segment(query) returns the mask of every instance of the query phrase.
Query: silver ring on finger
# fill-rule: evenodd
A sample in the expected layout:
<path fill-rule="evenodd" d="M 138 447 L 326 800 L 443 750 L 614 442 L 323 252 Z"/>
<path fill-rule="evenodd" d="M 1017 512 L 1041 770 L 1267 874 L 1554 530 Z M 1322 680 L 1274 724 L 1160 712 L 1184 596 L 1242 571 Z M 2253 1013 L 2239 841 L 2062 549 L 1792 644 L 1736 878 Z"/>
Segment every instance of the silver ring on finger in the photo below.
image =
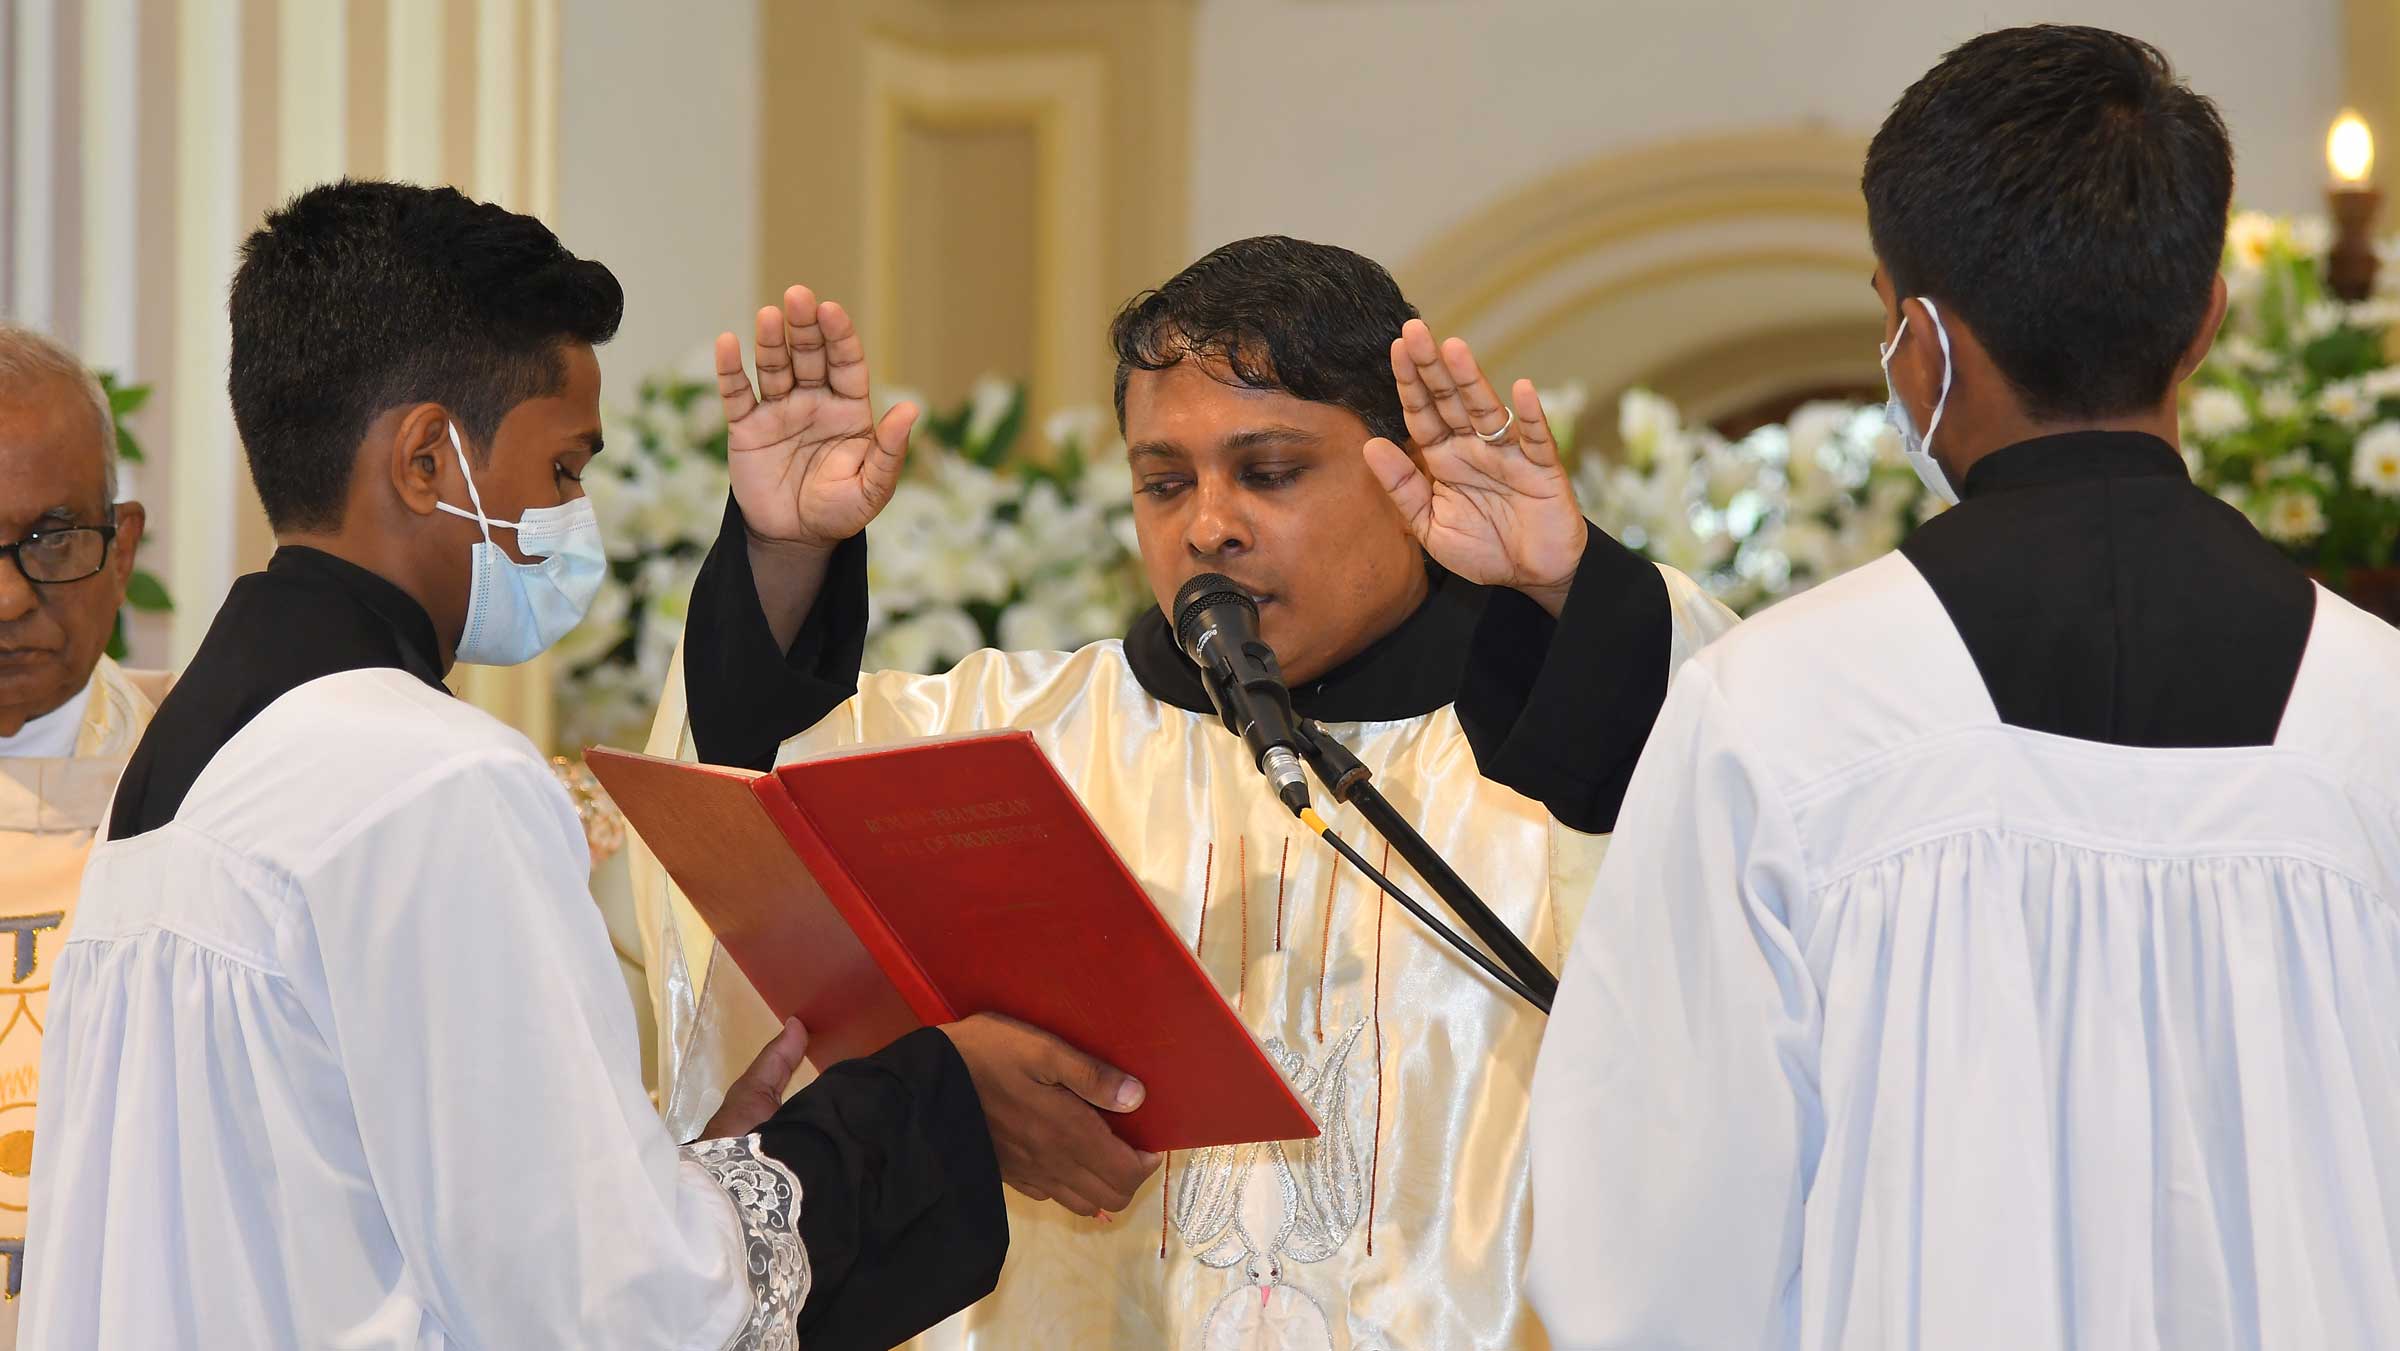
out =
<path fill-rule="evenodd" d="M 1507 419 L 1501 427 L 1489 433 L 1477 432 L 1477 437 L 1487 444 L 1498 445 L 1512 432 L 1516 419 L 1513 408 L 1507 409 Z"/>

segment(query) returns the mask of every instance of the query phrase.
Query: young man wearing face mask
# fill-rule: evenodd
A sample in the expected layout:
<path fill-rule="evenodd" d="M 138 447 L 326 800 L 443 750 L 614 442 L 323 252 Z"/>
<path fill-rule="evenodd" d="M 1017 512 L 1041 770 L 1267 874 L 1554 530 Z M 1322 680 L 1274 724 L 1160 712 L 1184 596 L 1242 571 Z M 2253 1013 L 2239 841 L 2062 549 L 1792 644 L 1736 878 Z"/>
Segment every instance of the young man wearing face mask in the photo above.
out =
<path fill-rule="evenodd" d="M 24 1346 L 709 1348 L 717 1346 L 886 1347 L 989 1290 L 1007 1245 L 1000 1180 L 1075 1196 L 1129 1192 L 1154 1164 L 1111 1135 L 1087 1101 L 1129 1107 L 1140 1086 L 1030 1028 L 987 1017 L 918 1032 L 777 1102 L 805 1047 L 805 1030 L 787 1023 L 679 1151 L 639 1083 L 633 1020 L 587 883 L 588 856 L 572 807 L 526 740 L 442 688 L 453 661 L 527 661 L 578 623 L 605 566 L 600 531 L 577 481 L 601 445 L 596 345 L 614 334 L 623 298 L 607 268 L 572 256 L 540 222 L 441 189 L 347 181 L 301 194 L 248 240 L 231 295 L 233 409 L 279 548 L 266 571 L 237 581 L 185 677 L 161 707 L 126 771 L 50 990 Z"/>
<path fill-rule="evenodd" d="M 1124 636 L 1067 652 L 979 651 L 942 676 L 861 671 L 870 542 L 860 533 L 893 491 L 912 409 L 871 416 L 861 341 L 846 312 L 799 287 L 758 317 L 755 388 L 731 333 L 716 350 L 731 434 L 734 502 L 693 598 L 683 680 L 670 686 L 655 750 L 756 766 L 848 745 L 1008 726 L 1033 733 L 1222 992 L 1318 1115 L 1321 1138 L 1178 1154 L 1102 1233 L 1033 1198 L 1011 1198 L 1012 1264 L 998 1291 L 931 1342 L 1004 1351 L 1034 1345 L 1459 1350 L 1542 1346 L 1520 1288 L 1527 1230 L 1526 1087 L 1545 1021 L 1376 891 L 1294 818 L 1217 715 L 1164 615 L 1192 576 L 1220 572 L 1253 596 L 1300 715 L 1322 721 L 1370 766 L 1385 793 L 1547 965 L 1564 953 L 1631 767 L 1674 665 L 1731 620 L 1687 578 L 1634 555 L 1583 520 L 1528 382 L 1501 401 L 1462 342 L 1438 345 L 1384 268 L 1339 247 L 1268 236 L 1224 245 L 1125 307 L 1112 331 L 1141 562 L 1155 599 Z M 735 1067 L 756 1003 L 686 911 L 660 945 L 686 956 L 652 974 L 697 990 L 661 1041 L 682 1047 L 666 1111 L 694 1119 Z M 1355 811 L 1318 789 L 1316 803 L 1348 841 L 1383 859 Z M 1392 875 L 1437 909 L 1431 890 L 1396 859 Z"/>
<path fill-rule="evenodd" d="M 1869 148 L 1863 179 L 1885 319 L 1893 419 L 1931 487 L 1958 502 L 1887 557 L 1749 621 L 1682 671 L 1634 778 L 1534 1081 L 1534 1299 L 1559 1346 L 2194 1349 L 2400 1346 L 2400 698 L 2400 634 L 2310 582 L 2236 513 L 2190 482 L 2177 447 L 2177 387 L 2207 353 L 2225 309 L 2218 269 L 2234 172 L 2224 125 L 2147 43 L 2086 27 L 1991 33 L 1957 48 L 1903 95 Z"/>

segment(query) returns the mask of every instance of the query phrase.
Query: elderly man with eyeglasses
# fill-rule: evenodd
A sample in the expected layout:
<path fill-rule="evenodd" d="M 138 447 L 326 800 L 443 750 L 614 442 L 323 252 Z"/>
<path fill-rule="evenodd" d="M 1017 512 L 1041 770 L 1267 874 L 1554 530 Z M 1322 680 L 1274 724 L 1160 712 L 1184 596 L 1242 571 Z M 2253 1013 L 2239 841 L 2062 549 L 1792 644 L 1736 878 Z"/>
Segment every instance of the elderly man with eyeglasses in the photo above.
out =
<path fill-rule="evenodd" d="M 70 923 L 84 861 L 107 812 L 116 781 L 164 691 L 164 678 L 127 673 L 104 654 L 116 614 L 123 601 L 145 521 L 140 503 L 118 501 L 114 425 L 101 386 L 71 353 L 38 333 L 0 323 L 0 1272 L 7 1298 L 0 1302 L 0 1348 L 14 1347 L 42 1032 L 48 975 Z"/>

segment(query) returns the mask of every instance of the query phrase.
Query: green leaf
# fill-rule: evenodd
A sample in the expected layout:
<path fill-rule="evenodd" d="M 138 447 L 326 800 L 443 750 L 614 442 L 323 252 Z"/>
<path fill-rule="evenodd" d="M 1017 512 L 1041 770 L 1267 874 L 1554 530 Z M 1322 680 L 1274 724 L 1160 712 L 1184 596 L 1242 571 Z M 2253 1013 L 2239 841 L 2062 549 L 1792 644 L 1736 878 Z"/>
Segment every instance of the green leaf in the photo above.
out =
<path fill-rule="evenodd" d="M 119 384 L 113 372 L 103 372 L 98 375 L 107 397 L 113 415 L 120 418 L 137 411 L 146 405 L 153 392 L 153 386 L 147 384 L 125 385 Z"/>
<path fill-rule="evenodd" d="M 1015 387 L 1008 409 L 996 425 L 977 458 L 985 467 L 996 468 L 1005 463 L 1021 433 L 1027 417 L 1028 403 L 1025 385 L 1020 381 Z"/>
<path fill-rule="evenodd" d="M 137 568 L 130 577 L 126 595 L 127 604 L 137 610 L 147 612 L 165 612 L 174 609 L 171 597 L 157 577 L 145 570 Z"/>
<path fill-rule="evenodd" d="M 121 610 L 115 617 L 110 637 L 105 648 L 105 653 L 111 660 L 124 661 L 129 654 L 129 648 L 125 635 L 125 619 Z"/>
<path fill-rule="evenodd" d="M 126 462 L 141 463 L 145 458 L 138 443 L 124 424 L 125 417 L 145 406 L 152 392 L 152 386 L 146 384 L 125 386 L 118 384 L 114 372 L 102 371 L 96 374 L 110 407 L 115 434 L 118 458 Z"/>
<path fill-rule="evenodd" d="M 971 403 L 963 400 L 953 409 L 945 414 L 928 408 L 922 421 L 922 429 L 941 447 L 957 448 L 963 440 L 971 412 Z"/>

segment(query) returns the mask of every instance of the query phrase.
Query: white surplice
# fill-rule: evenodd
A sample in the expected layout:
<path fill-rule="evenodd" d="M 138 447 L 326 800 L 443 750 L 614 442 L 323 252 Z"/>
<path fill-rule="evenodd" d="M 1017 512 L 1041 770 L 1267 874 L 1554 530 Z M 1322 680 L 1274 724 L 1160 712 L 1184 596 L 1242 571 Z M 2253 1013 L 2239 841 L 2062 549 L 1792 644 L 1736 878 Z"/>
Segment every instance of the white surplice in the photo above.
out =
<path fill-rule="evenodd" d="M 2101 744 L 2004 725 L 1938 596 L 1899 553 L 1751 620 L 1681 670 L 1635 777 L 1542 1052 L 1535 1088 L 1533 1300 L 1560 1347 L 2047 1349 L 2400 1348 L 2400 634 L 2325 592 L 2272 746 L 2161 750 Z"/>
<path fill-rule="evenodd" d="M 282 695 L 215 753 L 172 822 L 93 852 L 73 933 L 56 964 L 43 1064 L 23 1345 L 38 1348 L 786 1347 L 808 1282 L 791 1173 L 740 1139 L 675 1148 L 640 1086 L 633 1017 L 585 884 L 588 850 L 569 800 L 528 742 L 493 718 L 398 670 L 374 667 L 320 678 Z"/>

